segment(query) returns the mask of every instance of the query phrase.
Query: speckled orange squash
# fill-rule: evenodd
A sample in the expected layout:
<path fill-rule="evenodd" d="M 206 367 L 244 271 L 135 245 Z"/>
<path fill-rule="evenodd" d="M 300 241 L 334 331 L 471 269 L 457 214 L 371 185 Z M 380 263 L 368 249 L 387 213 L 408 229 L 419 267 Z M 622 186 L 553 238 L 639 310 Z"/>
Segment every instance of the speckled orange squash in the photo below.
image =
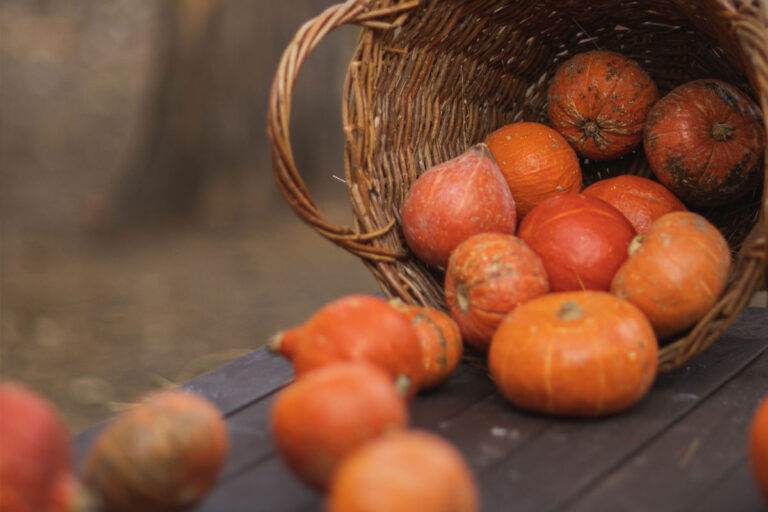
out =
<path fill-rule="evenodd" d="M 326 508 L 327 512 L 476 512 L 480 510 L 479 497 L 475 482 L 468 466 L 460 452 L 444 439 L 430 432 L 421 430 L 403 430 L 379 437 L 349 455 L 340 466 L 331 487 Z"/>
<path fill-rule="evenodd" d="M 751 470 L 756 484 L 767 501 L 768 501 L 768 395 L 766 395 L 758 406 L 754 413 L 750 426 L 748 447 L 749 451 L 749 461 Z"/>
<path fill-rule="evenodd" d="M 373 364 L 362 361 L 334 363 L 307 373 L 281 391 L 276 398 L 271 411 L 270 422 L 272 432 L 283 460 L 304 482 L 321 491 L 326 488 L 334 471 L 341 460 L 364 442 L 391 429 L 404 428 L 407 423 L 407 410 L 405 400 L 396 387 L 391 376 Z"/>
<path fill-rule="evenodd" d="M 749 97 L 730 84 L 715 79 L 700 79 L 681 85 L 662 98 L 650 111 L 644 131 L 644 148 L 649 165 L 659 180 L 682 200 L 691 204 L 707 206 L 724 204 L 738 199 L 759 185 L 762 176 L 765 133 L 759 108 Z"/>
<path fill-rule="evenodd" d="M 561 64 L 554 76 L 548 90 L 548 113 L 551 126 L 563 135 L 580 156 L 596 160 L 609 160 L 625 155 L 641 143 L 644 123 L 651 107 L 659 98 L 657 86 L 651 78 L 635 61 L 615 52 L 603 50 L 594 50 L 578 54 Z"/>
<path fill-rule="evenodd" d="M 152 392 L 137 406 L 124 413 L 102 431 L 90 449 L 85 462 L 84 481 L 103 505 L 104 510 L 111 512 L 170 512 L 187 510 L 200 501 L 214 485 L 224 464 L 228 452 L 229 442 L 226 424 L 218 408 L 202 395 L 179 390 Z"/>
<path fill-rule="evenodd" d="M 290 332 L 292 348 L 289 353 L 297 376 L 330 363 L 351 360 L 364 360 L 378 365 L 395 378 L 406 378 L 410 381 L 409 396 L 414 396 L 421 387 L 424 374 L 422 351 L 418 336 L 409 319 L 384 299 L 371 295 L 351 294 L 329 302 L 319 309 L 299 328 Z"/>
<path fill-rule="evenodd" d="M 445 277 L 445 296 L 451 316 L 458 324 L 465 342 L 479 350 L 486 351 L 494 332 L 507 313 L 526 301 L 549 291 L 549 282 L 544 265 L 538 255 L 521 239 L 512 235 L 487 233 L 474 236 L 458 246 L 451 256 Z"/>
<path fill-rule="evenodd" d="M 670 191 L 659 183 L 650 179 L 632 175 L 623 175 L 598 181 L 587 187 L 582 191 L 583 195 L 600 199 L 612 205 L 624 215 L 634 227 L 638 234 L 644 234 L 649 228 L 652 222 L 663 215 L 675 211 L 683 211 L 687 210 L 684 204 Z"/>
<path fill-rule="evenodd" d="M 725 287 L 731 262 L 731 255 L 727 242 L 719 231 L 702 216 L 692 212 L 674 212 L 665 215 L 654 222 L 646 234 L 635 239 L 629 248 L 629 258 L 618 270 L 611 285 L 611 292 L 637 306 L 649 319 L 660 339 L 668 338 L 692 326 L 710 310 L 722 293 Z"/>
<path fill-rule="evenodd" d="M 489 135 L 485 142 L 495 157 L 515 200 L 518 219 L 526 215 L 531 209 L 544 200 L 558 193 L 579 192 L 582 185 L 582 174 L 577 155 L 568 143 L 557 131 L 543 124 L 531 122 L 518 122 L 501 127 Z"/>
<path fill-rule="evenodd" d="M 520 408 L 547 414 L 581 417 L 597 417 L 625 410 L 640 400 L 650 389 L 657 371 L 657 341 L 651 326 L 640 310 L 629 303 L 606 292 L 579 291 L 548 294 L 534 299 L 512 311 L 500 325 L 492 340 L 488 360 L 494 383 L 505 398 Z"/>
<path fill-rule="evenodd" d="M 463 342 L 459 328 L 455 321 L 447 314 L 435 308 L 406 304 L 400 300 L 394 300 L 390 303 L 410 319 L 421 344 L 422 353 L 425 375 L 420 389 L 430 389 L 437 386 L 449 378 L 456 369 L 463 355 Z"/>

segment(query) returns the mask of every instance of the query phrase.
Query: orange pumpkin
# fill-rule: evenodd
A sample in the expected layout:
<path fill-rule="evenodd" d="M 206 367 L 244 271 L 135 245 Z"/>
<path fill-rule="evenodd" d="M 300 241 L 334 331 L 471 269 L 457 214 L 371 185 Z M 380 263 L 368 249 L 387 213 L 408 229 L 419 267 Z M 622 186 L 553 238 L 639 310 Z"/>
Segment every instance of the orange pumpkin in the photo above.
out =
<path fill-rule="evenodd" d="M 648 163 L 658 179 L 684 201 L 697 205 L 719 205 L 734 201 L 751 191 L 758 185 L 763 174 L 763 156 L 765 148 L 765 132 L 759 107 L 747 96 L 732 85 L 713 79 L 700 79 L 681 85 L 662 98 L 651 110 L 644 131 L 644 147 Z"/>
<path fill-rule="evenodd" d="M 466 343 L 479 350 L 486 351 L 494 332 L 507 313 L 524 302 L 549 291 L 548 277 L 541 259 L 523 240 L 514 236 L 496 233 L 485 233 L 473 237 L 460 244 L 452 254 L 447 269 L 445 281 L 445 296 L 451 315 L 457 323 Z"/>
<path fill-rule="evenodd" d="M 68 432 L 55 407 L 47 399 L 20 383 L 5 381 L 0 384 L 0 510 L 18 512 L 63 512 L 71 508 L 76 497 L 75 487 L 64 487 L 73 482 L 71 471 L 71 450 Z M 60 495 L 62 490 L 68 491 L 65 496 Z"/>
<path fill-rule="evenodd" d="M 758 406 L 753 415 L 749 432 L 749 460 L 751 471 L 756 483 L 766 500 L 768 500 L 768 395 L 766 395 Z"/>
<path fill-rule="evenodd" d="M 320 490 L 326 489 L 334 471 L 341 460 L 364 442 L 386 431 L 405 427 L 407 423 L 407 410 L 405 401 L 393 382 L 392 378 L 381 369 L 367 362 L 358 361 L 334 363 L 307 373 L 281 391 L 276 398 L 271 413 L 271 429 L 281 455 L 289 467 L 306 483 Z"/>
<path fill-rule="evenodd" d="M 410 380 L 410 397 L 419 390 L 424 377 L 423 356 L 418 336 L 409 319 L 383 299 L 375 296 L 353 294 L 331 301 L 322 307 L 291 335 L 295 335 L 291 357 L 297 376 L 330 363 L 347 360 L 364 360 L 377 364 L 395 378 L 406 378 Z"/>
<path fill-rule="evenodd" d="M 558 132 L 547 126 L 531 122 L 519 122 L 503 126 L 489 135 L 485 142 L 495 157 L 515 200 L 518 218 L 525 216 L 531 209 L 544 200 L 558 193 L 578 192 L 582 185 L 582 174 L 577 155 L 567 142 Z"/>
<path fill-rule="evenodd" d="M 333 480 L 328 499 L 327 512 L 476 512 L 480 510 L 477 488 L 469 468 L 462 456 L 449 442 L 430 432 L 419 430 L 403 430 L 379 437 L 350 454 L 341 464 Z"/>
<path fill-rule="evenodd" d="M 410 319 L 420 341 L 425 374 L 420 388 L 425 389 L 434 388 L 449 378 L 458 366 L 463 354 L 463 344 L 459 327 L 451 317 L 441 311 L 434 308 L 406 304 L 399 300 L 394 300 L 390 303 Z"/>
<path fill-rule="evenodd" d="M 227 456 L 229 441 L 225 422 L 218 408 L 202 395 L 178 390 L 151 393 L 137 406 L 124 413 L 102 431 L 90 449 L 85 462 L 84 481 L 108 512 L 170 512 L 187 510 L 200 501 L 214 485 Z"/>
<path fill-rule="evenodd" d="M 731 262 L 731 255 L 727 242 L 719 231 L 702 216 L 691 212 L 675 212 L 664 215 L 654 222 L 646 234 L 633 240 L 629 250 L 629 258 L 618 270 L 611 284 L 611 292 L 637 306 L 649 319 L 660 339 L 668 338 L 692 326 L 710 310 L 725 288 Z"/>
<path fill-rule="evenodd" d="M 600 199 L 612 205 L 628 219 L 638 233 L 642 235 L 647 231 L 653 221 L 665 214 L 674 211 L 687 211 L 686 207 L 674 194 L 661 184 L 650 179 L 632 175 L 621 175 L 616 177 L 598 181 L 587 187 L 582 191 L 583 195 Z"/>
<path fill-rule="evenodd" d="M 635 404 L 648 392 L 656 376 L 658 346 L 652 327 L 641 311 L 629 303 L 605 292 L 578 291 L 548 294 L 534 299 L 512 311 L 501 324 L 492 339 L 488 361 L 495 385 L 505 398 L 520 408 L 548 414 L 581 417 L 597 417 L 621 411 Z"/>
<path fill-rule="evenodd" d="M 551 126 L 563 135 L 580 156 L 596 160 L 614 159 L 626 154 L 642 142 L 643 127 L 650 108 L 660 98 L 657 86 L 648 74 L 634 61 L 620 54 L 604 50 L 593 50 L 576 55 L 559 66 L 548 89 L 548 113 Z"/>

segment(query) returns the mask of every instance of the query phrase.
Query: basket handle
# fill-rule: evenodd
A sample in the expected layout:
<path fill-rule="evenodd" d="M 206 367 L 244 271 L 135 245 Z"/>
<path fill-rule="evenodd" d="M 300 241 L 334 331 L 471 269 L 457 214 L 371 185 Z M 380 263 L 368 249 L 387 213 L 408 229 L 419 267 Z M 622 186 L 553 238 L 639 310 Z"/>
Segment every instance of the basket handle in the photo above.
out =
<path fill-rule="evenodd" d="M 267 130 L 271 151 L 273 171 L 279 189 L 299 217 L 328 239 L 360 257 L 380 261 L 393 261 L 403 254 L 370 245 L 369 241 L 391 230 L 394 222 L 382 229 L 364 233 L 357 229 L 338 226 L 329 222 L 321 215 L 296 167 L 290 141 L 289 127 L 291 110 L 291 97 L 298 74 L 304 61 L 328 33 L 342 25 L 355 24 L 369 28 L 388 30 L 401 25 L 406 15 L 402 13 L 416 7 L 420 2 L 416 0 L 404 2 L 390 7 L 373 10 L 369 8 L 369 0 L 349 0 L 344 3 L 334 5 L 301 26 L 283 53 L 279 63 L 270 93 Z M 402 14 L 393 21 L 384 21 L 396 14 Z"/>

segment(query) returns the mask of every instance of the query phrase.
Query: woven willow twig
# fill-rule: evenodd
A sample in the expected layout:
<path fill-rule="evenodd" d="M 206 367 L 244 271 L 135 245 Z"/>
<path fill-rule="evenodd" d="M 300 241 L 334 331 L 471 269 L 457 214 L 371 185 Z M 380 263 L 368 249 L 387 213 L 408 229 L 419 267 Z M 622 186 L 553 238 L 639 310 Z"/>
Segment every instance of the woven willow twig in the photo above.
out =
<path fill-rule="evenodd" d="M 304 25 L 286 49 L 276 74 L 270 99 L 268 130 L 277 185 L 298 215 L 322 235 L 361 258 L 387 294 L 414 303 L 443 307 L 442 274 L 418 262 L 403 243 L 399 213 L 406 192 L 418 175 L 430 166 L 456 156 L 503 124 L 520 120 L 546 122 L 546 88 L 558 64 L 576 53 L 595 48 L 612 49 L 638 61 L 653 77 L 662 93 L 694 78 L 721 78 L 750 94 L 760 103 L 768 126 L 768 7 L 763 0 L 364 0 L 352 0 L 332 7 Z M 301 64 L 330 31 L 344 23 L 363 26 L 356 51 L 350 63 L 343 92 L 342 119 L 346 142 L 345 173 L 354 220 L 353 227 L 338 227 L 326 221 L 317 209 L 295 165 L 289 135 L 291 95 Z M 766 279 L 768 198 L 765 178 L 763 188 L 737 204 L 697 210 L 720 228 L 736 256 L 726 291 L 711 311 L 686 334 L 667 342 L 659 353 L 662 372 L 679 367 L 710 345 L 733 320 Z M 585 184 L 620 174 L 651 175 L 641 149 L 618 161 L 597 163 L 581 160 Z"/>

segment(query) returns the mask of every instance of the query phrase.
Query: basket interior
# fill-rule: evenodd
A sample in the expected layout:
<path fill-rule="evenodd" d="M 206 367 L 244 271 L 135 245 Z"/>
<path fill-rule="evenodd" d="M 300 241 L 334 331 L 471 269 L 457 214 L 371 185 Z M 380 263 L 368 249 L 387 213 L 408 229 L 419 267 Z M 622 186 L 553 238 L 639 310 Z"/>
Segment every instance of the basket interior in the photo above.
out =
<path fill-rule="evenodd" d="M 343 117 L 347 132 L 346 172 L 357 228 L 368 233 L 397 223 L 375 243 L 405 256 L 389 263 L 366 262 L 388 295 L 444 308 L 441 272 L 426 267 L 409 254 L 397 222 L 404 197 L 415 177 L 433 165 L 455 156 L 502 125 L 518 121 L 546 122 L 546 90 L 558 65 L 578 52 L 599 48 L 619 52 L 637 61 L 655 80 L 662 94 L 687 81 L 699 78 L 718 78 L 736 86 L 760 102 L 749 83 L 755 81 L 735 37 L 719 14 L 722 9 L 715 0 L 644 1 L 590 0 L 524 0 L 504 1 L 431 0 L 412 10 L 403 25 L 391 31 L 364 29 L 347 76 L 347 91 Z M 762 190 L 758 189 L 744 200 L 723 207 L 698 209 L 723 232 L 735 254 L 757 221 Z M 596 163 L 581 159 L 585 186 L 604 178 L 626 173 L 652 177 L 641 148 L 618 160 Z M 386 6 L 397 2 L 383 1 Z"/>

